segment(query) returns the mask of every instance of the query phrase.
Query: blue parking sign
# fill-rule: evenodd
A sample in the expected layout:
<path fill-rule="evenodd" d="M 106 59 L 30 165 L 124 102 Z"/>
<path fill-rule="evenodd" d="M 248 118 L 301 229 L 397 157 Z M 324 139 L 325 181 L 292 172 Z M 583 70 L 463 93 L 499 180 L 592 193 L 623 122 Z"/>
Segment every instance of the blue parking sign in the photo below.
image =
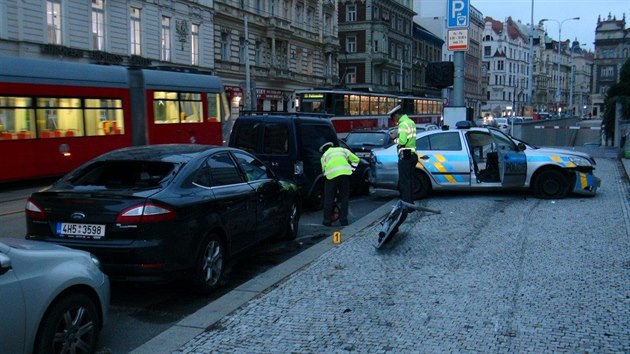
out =
<path fill-rule="evenodd" d="M 447 4 L 448 8 L 447 10 L 448 16 L 448 28 L 469 28 L 469 0 L 448 0 Z"/>

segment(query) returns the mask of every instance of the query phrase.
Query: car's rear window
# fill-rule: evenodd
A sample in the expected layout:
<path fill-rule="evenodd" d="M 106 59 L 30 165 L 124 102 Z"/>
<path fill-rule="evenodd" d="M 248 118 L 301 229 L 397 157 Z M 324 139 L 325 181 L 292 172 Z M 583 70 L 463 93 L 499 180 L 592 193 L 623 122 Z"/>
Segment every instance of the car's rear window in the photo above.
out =
<path fill-rule="evenodd" d="M 72 177 L 68 182 L 75 186 L 102 186 L 108 188 L 142 188 L 158 186 L 164 179 L 168 177 L 176 166 L 172 163 L 157 161 L 132 161 L 123 160 L 119 161 L 99 161 L 85 167 Z"/>
<path fill-rule="evenodd" d="M 374 132 L 370 133 L 366 132 L 350 132 L 346 138 L 346 143 L 351 146 L 365 145 L 382 146 L 385 144 L 385 139 L 386 137 L 384 133 L 380 132 Z"/>
<path fill-rule="evenodd" d="M 319 147 L 327 142 L 337 142 L 337 137 L 335 131 L 331 126 L 318 124 L 302 124 L 301 126 L 300 137 L 304 148 L 303 152 L 305 157 L 316 156 L 320 156 Z"/>

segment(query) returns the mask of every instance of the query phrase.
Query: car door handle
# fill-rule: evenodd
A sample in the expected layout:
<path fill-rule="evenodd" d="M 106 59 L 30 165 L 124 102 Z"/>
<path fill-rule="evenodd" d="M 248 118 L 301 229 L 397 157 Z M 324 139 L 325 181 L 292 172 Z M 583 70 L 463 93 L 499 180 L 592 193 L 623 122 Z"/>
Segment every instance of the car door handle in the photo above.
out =
<path fill-rule="evenodd" d="M 419 156 L 420 159 L 425 160 L 429 160 L 430 158 L 429 156 L 425 155 L 421 156 Z"/>

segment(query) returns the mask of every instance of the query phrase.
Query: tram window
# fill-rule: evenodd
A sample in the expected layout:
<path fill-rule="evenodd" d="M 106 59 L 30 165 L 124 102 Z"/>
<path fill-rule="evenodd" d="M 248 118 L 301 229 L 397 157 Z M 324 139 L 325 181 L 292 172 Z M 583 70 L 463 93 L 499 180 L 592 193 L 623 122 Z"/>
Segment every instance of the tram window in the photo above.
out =
<path fill-rule="evenodd" d="M 359 115 L 360 113 L 360 103 L 359 96 L 357 95 L 347 95 L 345 96 L 346 104 L 346 115 Z"/>
<path fill-rule="evenodd" d="M 208 107 L 208 115 L 207 122 L 222 122 L 221 116 L 222 118 L 221 105 L 221 95 L 218 93 L 208 93 L 207 103 Z"/>
<path fill-rule="evenodd" d="M 201 98 L 201 94 L 197 93 L 186 93 L 168 92 L 156 91 L 153 96 L 154 120 L 155 124 L 184 123 L 196 123 L 203 122 L 203 112 Z"/>
<path fill-rule="evenodd" d="M 34 132 L 35 128 L 34 119 L 35 116 L 32 109 L 30 109 L 32 102 L 31 98 L 23 97 L 4 97 L 0 96 L 0 140 L 27 139 L 34 138 L 35 136 Z"/>
<path fill-rule="evenodd" d="M 122 100 L 118 99 L 85 99 L 85 136 L 109 135 L 124 134 L 124 115 L 122 107 Z"/>
<path fill-rule="evenodd" d="M 201 94 L 197 93 L 180 93 L 180 115 L 181 123 L 198 123 L 203 122 L 203 108 L 201 100 Z"/>
<path fill-rule="evenodd" d="M 84 127 L 82 106 L 80 98 L 37 98 L 37 107 L 36 111 L 37 121 L 37 125 L 40 137 L 49 138 L 54 138 L 69 135 L 76 135 L 80 136 L 84 135 Z"/>

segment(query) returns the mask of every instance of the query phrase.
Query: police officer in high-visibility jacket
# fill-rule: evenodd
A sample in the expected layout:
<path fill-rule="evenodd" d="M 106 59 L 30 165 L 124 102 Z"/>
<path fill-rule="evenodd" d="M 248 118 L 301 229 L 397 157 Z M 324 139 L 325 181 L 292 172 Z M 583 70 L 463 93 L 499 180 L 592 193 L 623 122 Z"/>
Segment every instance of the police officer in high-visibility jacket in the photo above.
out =
<path fill-rule="evenodd" d="M 326 179 L 324 194 L 323 220 L 322 224 L 326 226 L 331 226 L 332 222 L 331 218 L 333 210 L 334 199 L 336 193 L 338 195 L 339 215 L 340 224 L 343 226 L 348 225 L 348 204 L 350 189 L 350 176 L 361 160 L 349 150 L 342 147 L 334 147 L 332 142 L 327 142 L 320 147 L 319 151 L 323 153 L 321 160 L 322 169 Z"/>
<path fill-rule="evenodd" d="M 399 187 L 402 201 L 413 204 L 413 185 L 415 169 L 418 159 L 416 152 L 416 129 L 415 122 L 410 119 L 403 111 L 402 106 L 398 105 L 389 112 L 390 116 L 398 126 L 397 132 L 398 156 Z"/>

